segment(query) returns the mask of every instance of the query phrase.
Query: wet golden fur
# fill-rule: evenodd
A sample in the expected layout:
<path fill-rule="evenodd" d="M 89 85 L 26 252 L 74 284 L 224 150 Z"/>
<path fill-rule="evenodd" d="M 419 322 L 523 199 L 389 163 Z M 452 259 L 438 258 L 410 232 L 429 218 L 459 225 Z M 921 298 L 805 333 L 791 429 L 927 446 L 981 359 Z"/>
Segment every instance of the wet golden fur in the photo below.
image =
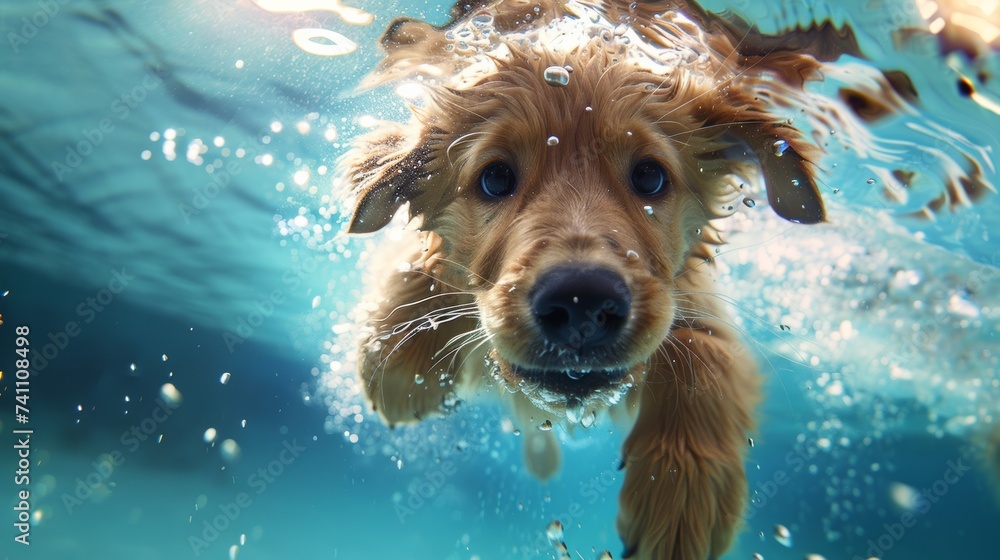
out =
<path fill-rule="evenodd" d="M 431 85 L 408 125 L 385 124 L 359 140 L 344 162 L 345 177 L 357 203 L 349 231 L 362 234 L 383 228 L 404 204 L 412 221 L 399 243 L 387 244 L 375 261 L 384 264 L 381 288 L 368 299 L 366 331 L 360 343 L 360 377 L 373 407 L 392 425 L 448 412 L 457 400 L 498 384 L 524 434 L 526 466 L 543 480 L 560 467 L 554 432 L 536 429 L 542 422 L 566 423 L 566 402 L 519 378 L 515 367 L 558 367 L 530 313 L 527 296 L 539 274 L 563 262 L 582 262 L 610 268 L 625 279 L 634 301 L 621 344 L 586 365 L 598 369 L 626 369 L 629 375 L 580 404 L 591 422 L 607 416 L 634 424 L 622 450 L 625 475 L 617 524 L 628 558 L 702 560 L 723 555 L 740 526 L 747 488 L 743 460 L 761 379 L 713 288 L 710 244 L 720 241 L 713 222 L 734 212 L 754 180 L 779 214 L 799 223 L 823 221 L 823 206 L 813 177 L 816 148 L 795 128 L 771 113 L 776 100 L 797 99 L 806 80 L 814 79 L 835 33 L 816 27 L 780 50 L 747 27 L 725 26 L 694 7 L 678 2 L 647 3 L 631 14 L 631 44 L 601 33 L 575 38 L 571 49 L 521 39 L 526 32 L 556 19 L 577 17 L 582 5 L 547 0 L 531 25 L 518 19 L 528 4 L 511 1 L 457 14 L 451 30 L 484 13 L 491 18 L 494 50 L 474 63 L 449 49 L 445 31 L 410 19 L 393 23 L 382 42 L 389 54 L 372 83 L 419 77 Z M 645 198 L 629 189 L 629 169 L 642 159 L 654 159 L 670 172 L 670 187 L 664 196 Z M 516 193 L 502 200 L 485 199 L 476 184 L 485 164 L 500 160 L 512 165 L 519 179 Z M 642 59 L 648 51 L 665 57 L 688 49 L 704 56 L 663 69 Z M 608 2 L 586 7 L 612 23 L 628 12 L 627 2 Z M 555 87 L 542 78 L 550 65 L 573 68 L 568 85 Z M 678 19 L 667 9 L 688 9 Z"/>

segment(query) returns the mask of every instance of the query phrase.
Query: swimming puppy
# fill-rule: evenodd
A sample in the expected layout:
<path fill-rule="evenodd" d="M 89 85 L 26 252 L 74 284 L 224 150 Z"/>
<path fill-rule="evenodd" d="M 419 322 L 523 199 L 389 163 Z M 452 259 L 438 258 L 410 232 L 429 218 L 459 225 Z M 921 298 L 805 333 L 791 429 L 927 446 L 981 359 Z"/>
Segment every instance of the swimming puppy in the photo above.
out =
<path fill-rule="evenodd" d="M 342 166 L 356 208 L 347 230 L 358 234 L 379 231 L 405 206 L 411 225 L 372 260 L 383 265 L 382 284 L 368 299 L 366 325 L 359 349 L 359 375 L 372 406 L 392 425 L 448 412 L 461 399 L 498 383 L 524 434 L 526 467 L 542 479 L 552 476 L 559 466 L 559 449 L 552 431 L 537 428 L 547 422 L 590 426 L 607 415 L 633 424 L 622 451 L 625 474 L 617 523 L 627 558 L 697 560 L 722 556 L 740 526 L 747 488 L 743 459 L 761 378 L 713 290 L 711 256 L 720 239 L 716 221 L 735 212 L 750 190 L 764 188 L 771 208 L 794 223 L 823 222 L 825 210 L 814 179 L 817 147 L 774 108 L 802 97 L 804 81 L 814 78 L 830 44 L 853 44 L 829 25 L 787 35 L 782 47 L 748 27 L 717 19 L 686 3 L 564 2 L 545 0 L 456 7 L 454 22 L 440 29 L 412 19 L 394 21 L 381 41 L 388 55 L 368 83 L 404 82 L 425 88 L 408 125 L 384 124 L 358 140 Z"/>

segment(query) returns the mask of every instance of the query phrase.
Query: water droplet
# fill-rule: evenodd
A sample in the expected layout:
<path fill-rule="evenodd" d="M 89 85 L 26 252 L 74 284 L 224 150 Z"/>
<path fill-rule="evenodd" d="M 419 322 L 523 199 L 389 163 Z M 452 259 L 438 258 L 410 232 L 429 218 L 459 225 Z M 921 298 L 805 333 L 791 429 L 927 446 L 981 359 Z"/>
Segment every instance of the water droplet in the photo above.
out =
<path fill-rule="evenodd" d="M 779 325 L 780 330 L 785 331 L 790 331 L 790 326 L 784 324 L 780 324 L 782 325 Z"/>
<path fill-rule="evenodd" d="M 220 383 L 224 385 L 228 383 L 231 377 L 231 373 L 229 372 L 225 372 L 221 375 L 220 379 Z"/>
<path fill-rule="evenodd" d="M 543 73 L 543 78 L 549 85 L 556 86 L 566 86 L 569 82 L 570 77 L 568 72 L 563 66 L 548 66 Z"/>
<path fill-rule="evenodd" d="M 556 146 L 559 144 L 559 138 L 556 136 L 551 136 L 546 141 L 547 145 L 551 147 Z"/>
<path fill-rule="evenodd" d="M 748 438 L 748 443 L 751 448 L 755 447 L 754 446 L 754 442 L 753 438 Z"/>
<path fill-rule="evenodd" d="M 790 548 L 792 545 L 792 535 L 788 528 L 780 524 L 776 524 L 774 528 L 774 538 L 778 543 Z"/>
<path fill-rule="evenodd" d="M 229 560 L 236 560 L 240 549 L 239 546 L 234 544 L 230 547 L 229 552 Z"/>
<path fill-rule="evenodd" d="M 548 538 L 551 542 L 555 542 L 563 540 L 563 526 L 561 522 L 557 520 L 553 520 L 546 528 L 546 534 Z"/>
<path fill-rule="evenodd" d="M 654 214 L 654 210 L 652 206 L 647 205 L 643 207 L 643 208 L 647 215 L 652 215 Z"/>
<path fill-rule="evenodd" d="M 161 388 L 160 392 L 161 396 L 166 403 L 167 404 L 172 407 L 176 407 L 180 405 L 182 401 L 182 396 L 178 389 L 172 383 L 166 383 Z"/>
<path fill-rule="evenodd" d="M 631 260 L 635 260 L 639 258 L 639 256 L 637 252 L 633 250 L 628 250 L 626 254 L 627 259 Z"/>
<path fill-rule="evenodd" d="M 214 428 L 209 428 L 204 432 L 203 439 L 205 442 L 210 444 L 214 442 L 217 436 L 217 430 Z"/>
<path fill-rule="evenodd" d="M 162 357 L 162 361 L 166 362 L 167 360 L 168 362 L 168 356 L 165 354 L 163 354 Z"/>
<path fill-rule="evenodd" d="M 792 179 L 790 183 L 794 186 L 799 186 L 800 182 L 796 179 Z"/>
<path fill-rule="evenodd" d="M 746 207 L 751 208 L 755 207 L 755 200 L 754 200 L 750 198 L 744 198 L 743 203 Z"/>
<path fill-rule="evenodd" d="M 764 556 L 759 553 L 754 553 L 752 557 L 752 560 L 764 560 Z"/>
<path fill-rule="evenodd" d="M 588 106 L 584 108 L 585 112 L 592 112 L 593 110 L 594 109 L 590 106 Z"/>
<path fill-rule="evenodd" d="M 774 155 L 779 157 L 783 156 L 789 147 L 788 143 L 784 140 L 778 140 L 773 143 L 772 148 Z"/>
<path fill-rule="evenodd" d="M 552 430 L 552 424 L 549 420 L 545 420 L 537 427 L 541 431 L 548 431 Z"/>
<path fill-rule="evenodd" d="M 875 183 L 875 179 L 873 178 L 868 178 L 866 181 L 866 183 L 870 185 Z"/>
<path fill-rule="evenodd" d="M 414 380 L 415 384 L 419 385 L 424 383 L 424 378 L 421 374 L 417 374 L 414 376 Z"/>

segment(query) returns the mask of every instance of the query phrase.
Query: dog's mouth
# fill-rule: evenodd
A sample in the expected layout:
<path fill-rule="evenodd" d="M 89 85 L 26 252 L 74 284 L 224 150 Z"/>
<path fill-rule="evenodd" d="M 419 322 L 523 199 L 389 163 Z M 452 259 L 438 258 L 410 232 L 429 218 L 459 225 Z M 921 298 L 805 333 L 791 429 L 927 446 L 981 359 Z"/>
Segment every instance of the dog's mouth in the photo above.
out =
<path fill-rule="evenodd" d="M 494 349 L 487 359 L 493 375 L 508 391 L 522 393 L 538 407 L 553 413 L 565 416 L 570 422 L 586 424 L 585 415 L 598 409 L 616 404 L 642 374 L 642 365 L 607 368 L 536 368 L 517 365 L 500 358 Z"/>
<path fill-rule="evenodd" d="M 586 399 L 595 393 L 619 383 L 629 371 L 627 368 L 603 369 L 559 369 L 555 370 L 527 368 L 511 364 L 511 371 L 528 382 L 536 385 L 541 389 L 561 394 L 569 398 Z"/>

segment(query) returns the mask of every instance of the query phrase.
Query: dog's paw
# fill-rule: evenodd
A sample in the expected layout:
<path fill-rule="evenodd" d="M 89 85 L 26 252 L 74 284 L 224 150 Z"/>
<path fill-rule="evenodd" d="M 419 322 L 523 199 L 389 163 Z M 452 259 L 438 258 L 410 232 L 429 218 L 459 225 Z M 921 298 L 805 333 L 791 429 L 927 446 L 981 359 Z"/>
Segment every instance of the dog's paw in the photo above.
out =
<path fill-rule="evenodd" d="M 439 368 L 427 368 L 433 362 L 428 349 L 420 347 L 421 339 L 402 342 L 395 336 L 369 343 L 368 350 L 363 352 L 361 362 L 361 377 L 368 398 L 373 408 L 390 425 L 419 421 L 425 418 L 441 415 L 453 408 L 455 397 L 454 377 L 447 371 Z"/>
<path fill-rule="evenodd" d="M 638 560 L 704 560 L 718 557 L 729 548 L 742 519 L 743 498 L 746 493 L 746 480 L 741 461 L 716 457 L 696 457 L 689 454 L 675 455 L 650 454 L 626 458 L 626 475 L 619 501 L 618 530 L 624 544 L 623 558 Z"/>

